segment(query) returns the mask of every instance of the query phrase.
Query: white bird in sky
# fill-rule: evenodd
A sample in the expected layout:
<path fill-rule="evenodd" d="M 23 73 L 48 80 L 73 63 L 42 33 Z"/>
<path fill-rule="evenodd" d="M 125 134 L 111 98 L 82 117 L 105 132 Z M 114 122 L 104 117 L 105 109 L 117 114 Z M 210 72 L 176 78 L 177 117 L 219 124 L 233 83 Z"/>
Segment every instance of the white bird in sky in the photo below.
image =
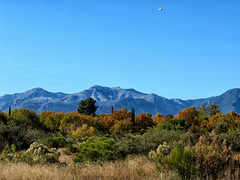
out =
<path fill-rule="evenodd" d="M 163 9 L 164 8 L 159 8 L 158 11 L 162 11 Z"/>

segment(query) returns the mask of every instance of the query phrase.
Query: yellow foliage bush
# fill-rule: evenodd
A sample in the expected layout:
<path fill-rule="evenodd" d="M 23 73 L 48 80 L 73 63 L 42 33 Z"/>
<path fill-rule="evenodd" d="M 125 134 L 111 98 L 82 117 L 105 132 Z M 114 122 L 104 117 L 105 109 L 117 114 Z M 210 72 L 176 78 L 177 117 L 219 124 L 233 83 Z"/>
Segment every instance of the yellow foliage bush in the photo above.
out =
<path fill-rule="evenodd" d="M 96 130 L 95 128 L 87 125 L 88 124 L 83 124 L 82 126 L 78 127 L 74 130 L 73 129 L 72 135 L 76 136 L 89 137 L 93 135 L 94 135 L 94 134 Z"/>

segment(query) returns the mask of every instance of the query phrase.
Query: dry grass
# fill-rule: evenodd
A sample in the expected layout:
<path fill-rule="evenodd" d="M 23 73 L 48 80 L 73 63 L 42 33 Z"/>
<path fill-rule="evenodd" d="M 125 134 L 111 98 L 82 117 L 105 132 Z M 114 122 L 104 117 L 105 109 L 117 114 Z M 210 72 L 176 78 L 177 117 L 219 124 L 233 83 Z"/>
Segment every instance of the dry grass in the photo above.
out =
<path fill-rule="evenodd" d="M 37 165 L 32 166 L 27 164 L 19 163 L 4 163 L 0 162 L 0 180 L 17 180 L 21 179 L 28 180 L 49 180 L 73 180 L 77 179 L 86 180 L 96 179 L 107 180 L 115 180 L 119 179 L 123 180 L 148 179 L 176 179 L 174 175 L 161 173 L 157 170 L 155 164 L 147 160 L 146 157 L 137 157 L 126 160 L 114 162 L 106 162 L 101 165 L 93 164 L 82 164 L 77 166 L 71 165 L 64 166 L 56 165 L 47 165 L 43 166 Z"/>

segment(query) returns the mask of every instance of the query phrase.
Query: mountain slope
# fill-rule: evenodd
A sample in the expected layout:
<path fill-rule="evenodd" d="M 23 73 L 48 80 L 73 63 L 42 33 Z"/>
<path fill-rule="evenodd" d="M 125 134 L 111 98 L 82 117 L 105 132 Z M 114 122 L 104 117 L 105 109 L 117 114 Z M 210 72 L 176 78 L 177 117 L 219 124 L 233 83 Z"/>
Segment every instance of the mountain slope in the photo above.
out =
<path fill-rule="evenodd" d="M 121 89 L 120 87 L 116 87 L 112 88 L 99 86 L 93 86 L 88 89 L 78 93 L 71 94 L 59 93 L 55 93 L 49 92 L 41 88 L 36 88 L 22 93 L 18 93 L 10 95 L 5 95 L 0 97 L 0 109 L 5 112 L 7 112 L 10 105 L 12 109 L 17 108 L 25 108 L 34 109 L 38 113 L 45 111 L 67 112 L 72 111 L 76 111 L 79 102 L 89 97 L 91 97 L 97 101 L 98 108 L 97 113 L 110 113 L 111 108 L 117 109 L 121 109 L 125 106 L 129 111 L 132 107 L 136 109 L 136 113 L 148 112 L 154 115 L 158 112 L 165 115 L 170 114 L 174 115 L 178 113 L 178 111 L 184 109 L 188 107 L 195 107 L 199 108 L 203 104 L 207 106 L 213 103 L 218 104 L 223 114 L 232 110 L 240 114 L 240 89 L 231 89 L 219 96 L 215 96 L 208 98 L 198 99 L 192 100 L 170 99 L 165 98 L 154 94 L 147 94 L 137 91 L 133 89 Z"/>

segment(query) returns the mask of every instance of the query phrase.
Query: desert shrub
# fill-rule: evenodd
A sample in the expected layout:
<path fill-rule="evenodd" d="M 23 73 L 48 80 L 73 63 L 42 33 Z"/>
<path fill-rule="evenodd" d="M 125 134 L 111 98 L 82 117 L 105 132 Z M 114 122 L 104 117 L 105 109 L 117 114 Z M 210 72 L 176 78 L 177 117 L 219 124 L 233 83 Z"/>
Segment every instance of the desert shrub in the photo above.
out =
<path fill-rule="evenodd" d="M 226 132 L 227 133 L 220 134 L 220 136 L 222 139 L 226 139 L 227 145 L 231 147 L 233 151 L 235 151 L 239 152 L 240 150 L 240 130 L 238 127 L 238 129 Z"/>
<path fill-rule="evenodd" d="M 220 117 L 219 120 L 214 123 L 213 128 L 214 132 L 217 134 L 226 133 L 229 129 L 230 131 L 230 122 L 225 120 L 225 119 Z"/>
<path fill-rule="evenodd" d="M 47 137 L 44 144 L 49 147 L 54 148 L 60 148 L 64 147 L 67 143 L 66 139 L 62 136 L 57 136 L 59 137 L 54 136 L 56 137 Z"/>
<path fill-rule="evenodd" d="M 73 144 L 67 144 L 63 147 L 66 148 L 69 152 L 73 153 L 75 153 L 79 152 L 77 146 Z"/>
<path fill-rule="evenodd" d="M 88 139 L 80 136 L 76 136 L 70 135 L 66 137 L 65 136 L 66 143 L 64 147 L 68 150 L 68 152 L 74 153 L 79 152 L 77 147 L 79 143 L 80 143 L 84 142 Z"/>
<path fill-rule="evenodd" d="M 199 142 L 196 144 L 195 148 L 196 148 L 195 152 L 196 156 L 196 165 L 198 166 L 201 176 L 201 178 L 205 178 L 203 179 L 209 178 L 216 179 L 220 177 L 224 177 L 224 174 L 227 169 L 232 168 L 231 164 L 233 164 L 232 154 L 231 148 L 228 148 L 227 145 L 226 140 L 222 141 L 220 137 L 214 133 L 211 133 L 209 137 L 202 136 L 199 138 Z M 231 169 L 231 171 L 233 174 L 236 169 Z"/>
<path fill-rule="evenodd" d="M 233 153 L 227 145 L 226 140 L 223 140 L 213 132 L 210 135 L 202 136 L 199 139 L 198 143 L 192 147 L 188 146 L 184 146 L 184 143 L 180 142 L 175 143 L 169 155 L 169 146 L 165 143 L 159 146 L 158 149 L 149 153 L 149 158 L 152 160 L 158 160 L 162 168 L 172 170 L 176 172 L 180 175 L 182 179 L 194 179 L 198 177 L 202 179 L 213 179 L 225 178 L 226 174 L 231 176 L 236 174 L 239 169 L 240 165 L 239 160 L 233 159 Z"/>
<path fill-rule="evenodd" d="M 194 146 L 198 141 L 200 136 L 208 134 L 208 130 L 205 128 L 198 126 L 191 126 L 191 127 L 187 132 L 182 134 L 181 137 L 181 141 L 184 142 L 185 145 Z"/>
<path fill-rule="evenodd" d="M 171 150 L 170 146 L 165 142 L 164 143 L 159 145 L 157 149 L 155 151 L 151 150 L 153 151 L 150 151 L 149 155 L 149 159 L 154 161 L 158 159 L 159 158 L 161 158 L 165 156 L 169 155 L 169 154 Z"/>
<path fill-rule="evenodd" d="M 193 148 L 183 146 L 185 145 L 179 142 L 174 143 L 172 150 L 171 150 L 169 145 L 166 142 L 164 143 L 158 147 L 156 151 L 151 151 L 149 154 L 149 158 L 152 160 L 158 161 L 163 169 L 167 170 L 171 170 L 179 174 L 182 179 L 195 179 L 198 175 L 198 169 L 195 162 L 195 153 Z"/>
<path fill-rule="evenodd" d="M 48 148 L 48 147 L 40 143 L 36 142 L 32 143 L 34 144 L 31 144 L 30 148 L 25 151 L 24 155 L 27 156 L 32 157 L 33 163 L 41 164 L 50 163 L 57 163 L 60 155 L 61 154 L 57 153 L 56 149 L 52 148 Z"/>
<path fill-rule="evenodd" d="M 163 129 L 156 128 L 148 130 L 146 133 L 142 134 L 144 135 L 139 135 L 129 134 L 122 138 L 117 140 L 116 147 L 117 152 L 115 153 L 123 157 L 130 154 L 140 154 L 147 155 L 151 150 L 155 150 L 159 145 L 165 142 L 169 143 L 171 147 L 173 145 L 172 144 L 175 140 L 179 140 L 182 132 L 178 131 L 170 131 Z"/>
<path fill-rule="evenodd" d="M 16 152 L 16 149 L 14 145 L 9 146 L 7 145 L 4 149 L 1 154 L 1 160 L 15 162 L 25 162 L 31 164 L 40 164 L 53 163 L 57 163 L 59 162 L 58 159 L 60 155 L 56 150 L 57 149 L 49 148 L 40 143 L 36 142 L 35 142 L 29 146 L 31 147 L 25 151 Z"/>
<path fill-rule="evenodd" d="M 173 148 L 169 156 L 167 156 L 166 160 L 165 158 L 161 159 L 160 158 L 158 159 L 161 164 L 163 164 L 172 170 L 176 172 L 180 175 L 182 179 L 194 179 L 197 177 L 198 173 L 198 169 L 195 163 L 195 157 L 194 152 L 190 147 L 186 147 L 186 149 L 183 144 L 180 143 L 176 143 Z"/>
<path fill-rule="evenodd" d="M 92 161 L 93 162 L 99 162 L 113 159 L 113 151 L 114 153 L 113 145 L 115 144 L 115 140 L 111 138 L 102 136 L 103 137 L 99 137 L 93 136 L 89 138 L 88 139 L 88 140 L 79 144 L 78 146 L 78 150 L 79 152 L 74 160 L 75 163 L 78 162 Z"/>
<path fill-rule="evenodd" d="M 6 139 L 7 138 L 4 138 L 1 134 L 0 137 L 0 153 L 8 143 Z"/>
<path fill-rule="evenodd" d="M 7 144 L 4 148 L 0 156 L 1 161 L 2 160 L 5 160 L 12 161 L 14 157 L 16 150 L 16 146 L 13 144 L 10 146 Z"/>

